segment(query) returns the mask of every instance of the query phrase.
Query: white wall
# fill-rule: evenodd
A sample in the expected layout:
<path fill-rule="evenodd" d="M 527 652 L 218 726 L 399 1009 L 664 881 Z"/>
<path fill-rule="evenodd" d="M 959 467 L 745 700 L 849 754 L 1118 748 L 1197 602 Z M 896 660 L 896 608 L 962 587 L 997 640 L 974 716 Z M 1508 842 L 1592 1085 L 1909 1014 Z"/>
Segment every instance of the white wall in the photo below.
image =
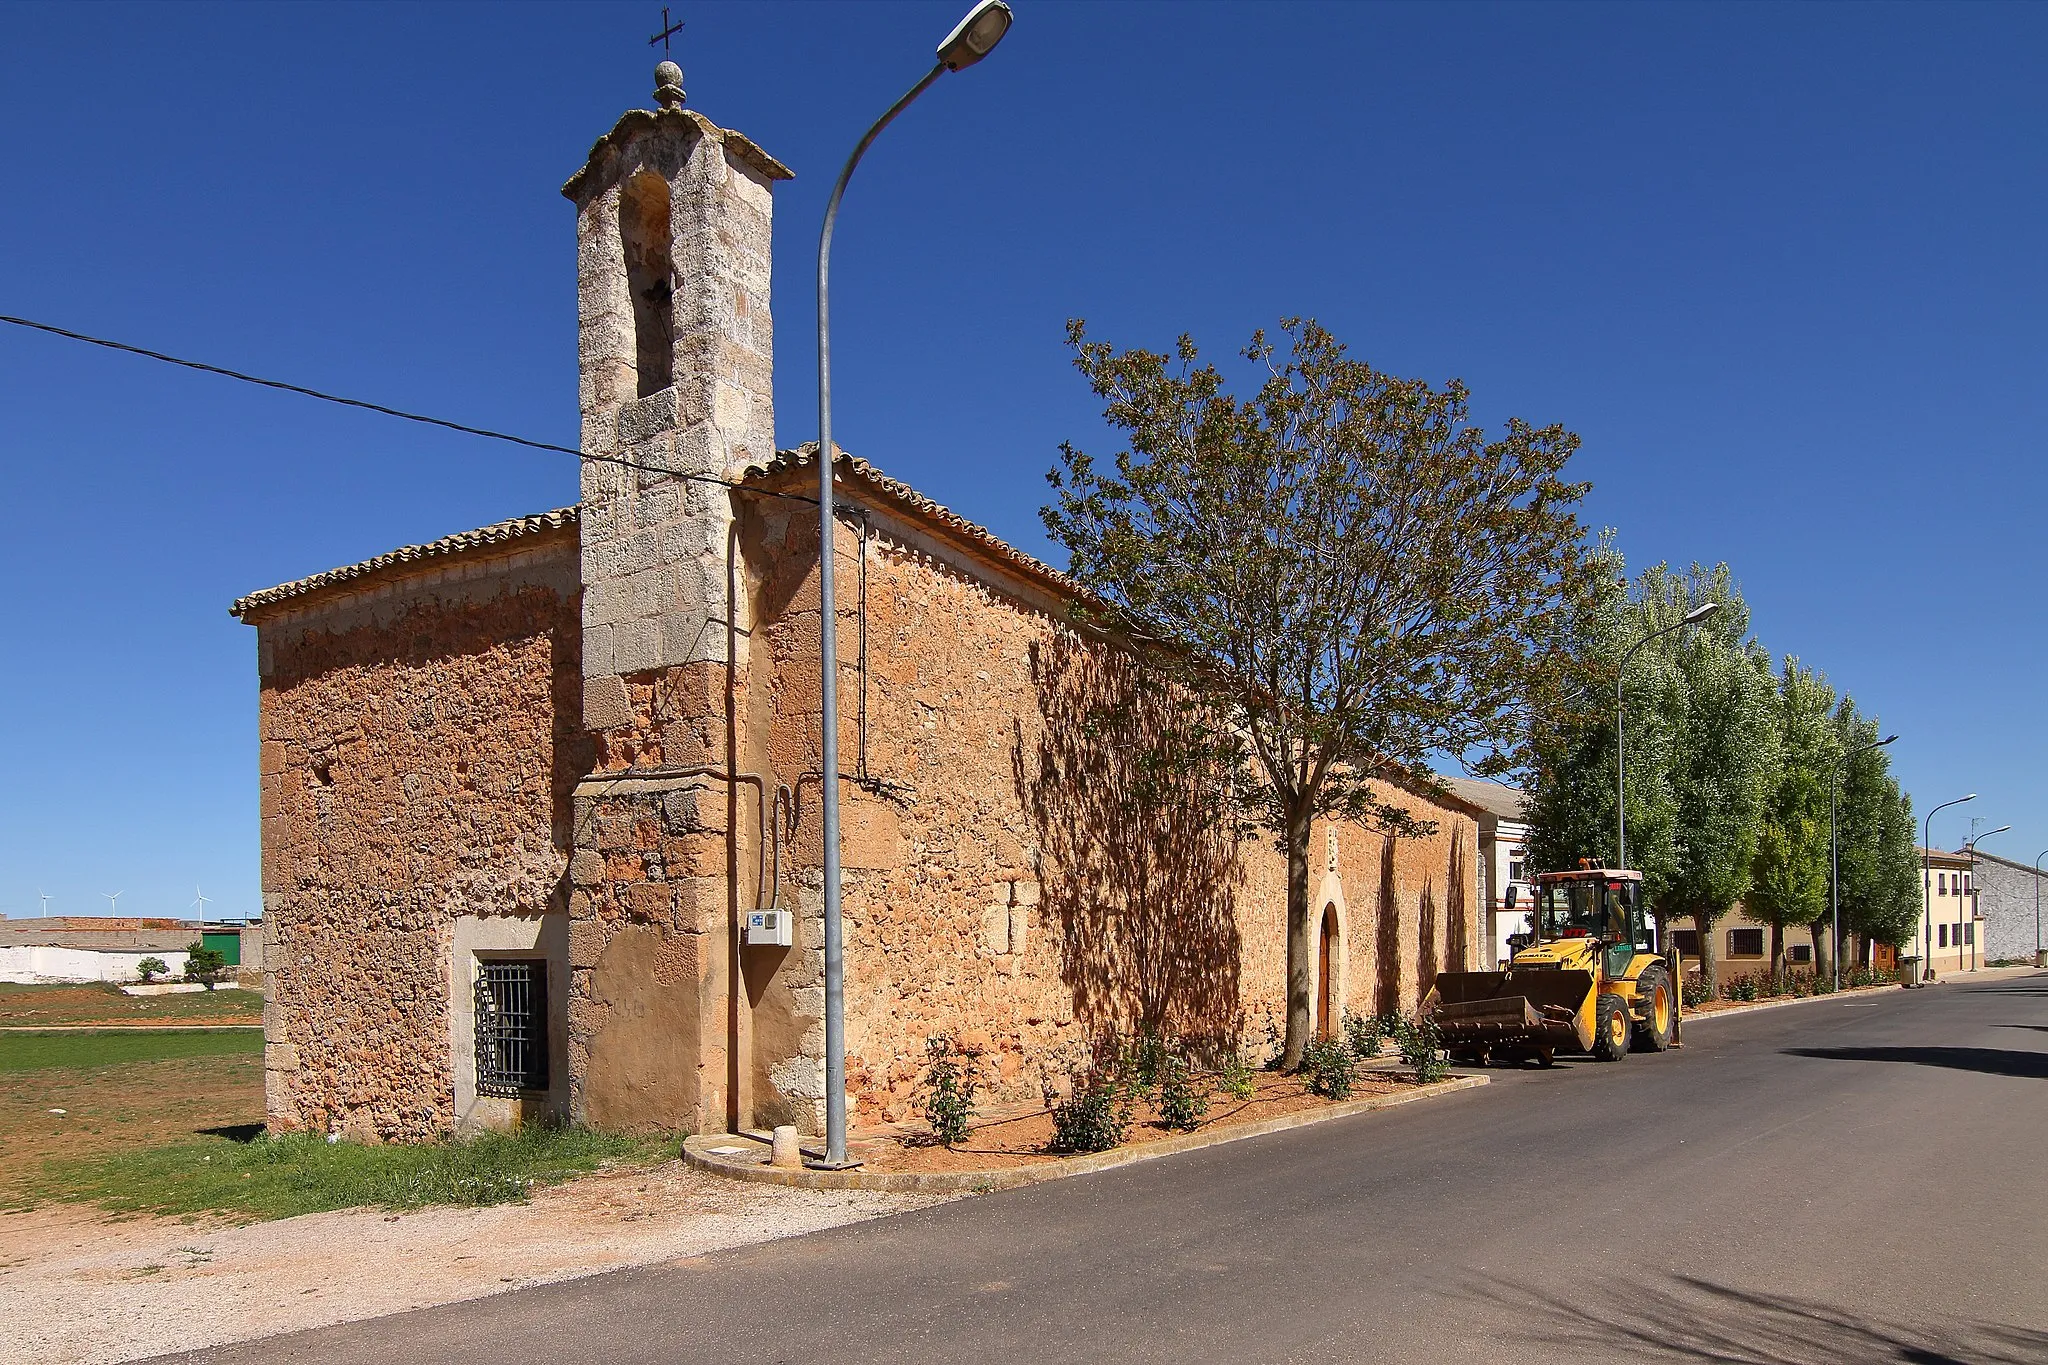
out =
<path fill-rule="evenodd" d="M 137 964 L 152 956 L 167 964 L 167 977 L 181 977 L 188 955 L 183 951 L 111 951 L 43 946 L 0 946 L 0 982 L 23 984 L 97 982 L 131 982 L 138 979 Z"/>

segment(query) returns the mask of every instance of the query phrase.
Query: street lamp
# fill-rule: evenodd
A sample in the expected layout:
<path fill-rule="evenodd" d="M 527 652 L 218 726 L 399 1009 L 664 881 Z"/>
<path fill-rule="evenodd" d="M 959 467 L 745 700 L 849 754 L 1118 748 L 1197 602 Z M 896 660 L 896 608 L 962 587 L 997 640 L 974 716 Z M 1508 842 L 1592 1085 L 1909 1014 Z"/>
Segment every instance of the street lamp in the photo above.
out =
<path fill-rule="evenodd" d="M 1646 636 L 1625 652 L 1617 671 L 1616 688 L 1617 732 L 1617 870 L 1626 870 L 1625 799 L 1624 714 L 1623 685 L 1627 663 L 1639 651 L 1654 640 L 1696 624 L 1706 619 L 1718 610 L 1718 603 L 1706 602 L 1690 611 L 1677 623 Z"/>
<path fill-rule="evenodd" d="M 1979 835 L 1973 835 L 1966 843 L 1970 858 L 1969 882 L 1963 904 L 1959 910 L 1959 914 L 1968 914 L 1974 929 L 1974 910 L 1976 890 L 1974 877 L 1976 848 L 1978 842 L 1983 838 L 2011 830 L 2011 825 L 2006 825 Z M 1970 970 L 1975 970 L 1978 946 L 1972 931 L 1970 946 Z M 1962 932 L 1962 921 L 1959 917 L 1957 928 L 1959 937 Z"/>
<path fill-rule="evenodd" d="M 1931 869 L 1931 821 L 1933 815 L 1948 807 L 1975 800 L 1977 794 L 1972 793 L 1929 809 L 1923 828 L 1923 938 L 1922 975 L 1931 970 L 1932 938 L 1931 908 L 1932 904 Z"/>
<path fill-rule="evenodd" d="M 2041 902 L 2040 897 L 2041 864 L 2043 859 L 2048 857 L 2048 850 L 2044 850 L 2034 862 L 2035 876 L 2034 890 L 2037 946 L 2035 968 L 2048 967 L 2048 950 L 2044 950 L 2042 934 Z"/>
<path fill-rule="evenodd" d="M 1833 917 L 1831 957 L 1833 961 L 1834 990 L 1841 990 L 1840 956 L 1842 941 L 1840 933 L 1839 898 L 1839 861 L 1837 807 L 1840 773 L 1847 760 L 1859 753 L 1888 746 L 1899 737 L 1894 734 L 1847 751 L 1837 759 L 1831 777 L 1830 803 L 1831 897 Z"/>
<path fill-rule="evenodd" d="M 834 461 L 832 456 L 828 282 L 831 241 L 841 200 L 856 166 L 881 132 L 945 72 L 962 70 L 984 59 L 1008 31 L 1014 15 L 1004 0 L 981 0 L 938 46 L 935 66 L 871 126 L 853 150 L 830 195 L 821 230 L 817 276 L 817 315 L 819 382 L 819 486 L 820 524 L 822 799 L 827 1147 L 826 1168 L 848 1166 L 846 1139 L 843 979 L 836 678 L 836 632 L 834 582 Z"/>

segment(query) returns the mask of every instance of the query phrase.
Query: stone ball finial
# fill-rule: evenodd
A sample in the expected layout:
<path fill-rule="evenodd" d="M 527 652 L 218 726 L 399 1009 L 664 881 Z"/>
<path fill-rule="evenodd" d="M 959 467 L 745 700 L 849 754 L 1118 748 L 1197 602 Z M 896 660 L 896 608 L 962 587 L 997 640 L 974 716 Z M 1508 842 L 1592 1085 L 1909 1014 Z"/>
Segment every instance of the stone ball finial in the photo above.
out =
<path fill-rule="evenodd" d="M 656 90 L 655 98 L 661 108 L 679 108 L 684 104 L 686 96 L 683 87 L 683 72 L 679 65 L 672 61 L 664 60 L 655 67 Z"/>

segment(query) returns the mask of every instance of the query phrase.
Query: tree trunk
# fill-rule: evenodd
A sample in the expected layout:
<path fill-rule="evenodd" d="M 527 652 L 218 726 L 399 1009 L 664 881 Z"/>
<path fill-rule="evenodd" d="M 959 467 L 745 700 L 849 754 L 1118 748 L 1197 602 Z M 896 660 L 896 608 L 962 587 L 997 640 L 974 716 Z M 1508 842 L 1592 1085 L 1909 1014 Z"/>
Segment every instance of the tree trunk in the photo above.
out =
<path fill-rule="evenodd" d="M 1702 983 L 1711 988 L 1717 988 L 1715 946 L 1713 940 L 1714 916 L 1703 912 L 1696 912 L 1692 915 L 1699 945 L 1699 957 L 1701 965 Z"/>
<path fill-rule="evenodd" d="M 1290 1071 L 1298 1068 L 1311 1028 L 1311 1000 L 1314 988 L 1311 932 L 1308 842 L 1311 830 L 1307 817 L 1290 818 L 1286 836 L 1287 876 L 1287 998 L 1285 1038 L 1280 1067 Z"/>
<path fill-rule="evenodd" d="M 1784 925 L 1780 922 L 1773 920 L 1770 927 L 1770 955 L 1771 971 L 1774 976 L 1783 974 L 1785 967 Z"/>
<path fill-rule="evenodd" d="M 1825 921 L 1817 919 L 1808 925 L 1813 951 L 1814 967 L 1817 977 L 1826 977 L 1832 974 L 1829 965 L 1832 956 L 1826 943 L 1825 930 Z"/>

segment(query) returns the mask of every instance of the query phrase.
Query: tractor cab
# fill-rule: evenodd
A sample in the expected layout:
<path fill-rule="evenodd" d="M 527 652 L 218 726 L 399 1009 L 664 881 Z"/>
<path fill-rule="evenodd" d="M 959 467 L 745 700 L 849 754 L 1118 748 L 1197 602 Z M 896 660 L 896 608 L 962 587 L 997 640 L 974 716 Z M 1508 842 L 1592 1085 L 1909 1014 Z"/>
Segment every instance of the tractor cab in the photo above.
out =
<path fill-rule="evenodd" d="M 1598 868 L 1584 868 L 1568 872 L 1539 874 L 1534 918 L 1535 940 L 1531 947 L 1548 942 L 1564 948 L 1570 940 L 1596 940 L 1602 952 L 1605 977 L 1623 977 L 1636 953 L 1652 951 L 1651 934 L 1641 902 L 1641 872 Z"/>

